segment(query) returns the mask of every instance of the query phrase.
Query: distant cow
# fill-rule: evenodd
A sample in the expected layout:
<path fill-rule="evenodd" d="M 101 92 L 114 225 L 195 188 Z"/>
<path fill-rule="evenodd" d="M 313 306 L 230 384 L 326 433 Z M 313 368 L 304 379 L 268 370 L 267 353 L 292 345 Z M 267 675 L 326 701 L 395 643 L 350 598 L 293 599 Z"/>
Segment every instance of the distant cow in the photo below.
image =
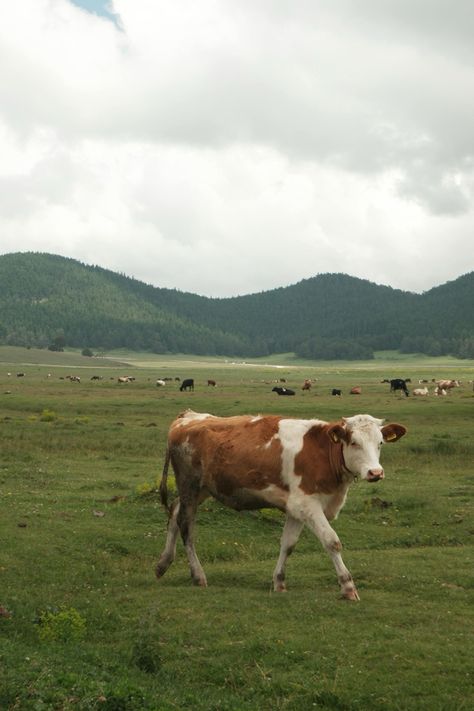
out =
<path fill-rule="evenodd" d="M 102 378 L 102 376 L 97 375 L 93 375 L 92 377 L 91 375 L 91 380 L 101 380 Z"/>
<path fill-rule="evenodd" d="M 429 391 L 427 387 L 423 387 L 425 388 L 417 388 L 413 389 L 413 393 L 412 391 L 413 396 L 425 396 L 429 395 Z"/>
<path fill-rule="evenodd" d="M 404 392 L 407 397 L 409 394 L 408 387 L 407 389 L 406 383 L 407 381 L 403 379 L 397 378 L 395 379 L 391 379 L 390 382 L 390 391 L 396 392 L 394 391 L 400 390 Z"/>
<path fill-rule="evenodd" d="M 307 379 L 306 379 L 303 384 L 302 386 L 302 390 L 310 390 L 312 386 L 312 384 L 311 380 Z"/>
<path fill-rule="evenodd" d="M 291 396 L 295 395 L 295 391 L 291 389 L 283 387 L 275 386 L 272 390 L 272 392 L 276 392 L 279 395 L 287 396 Z"/>
<path fill-rule="evenodd" d="M 360 395 L 361 393 L 361 388 L 360 386 L 356 386 L 352 388 L 351 387 L 350 394 L 355 395 Z"/>
<path fill-rule="evenodd" d="M 183 380 L 179 389 L 181 391 L 185 391 L 189 390 L 194 391 L 194 379 L 190 378 L 188 378 Z"/>
<path fill-rule="evenodd" d="M 207 385 L 209 386 L 216 387 L 217 384 L 215 380 L 209 379 L 207 381 Z"/>
<path fill-rule="evenodd" d="M 345 501 L 350 484 L 358 477 L 368 482 L 378 482 L 385 476 L 379 459 L 381 442 L 397 442 L 406 432 L 405 426 L 394 423 L 383 425 L 383 420 L 367 415 L 356 415 L 333 422 L 288 418 L 273 415 L 220 417 L 188 410 L 177 417 L 169 429 L 166 455 L 160 487 L 161 500 L 169 515 L 166 543 L 156 567 L 156 577 L 162 577 L 174 560 L 177 539 L 180 532 L 186 550 L 193 582 L 202 587 L 208 586 L 205 574 L 194 547 L 193 532 L 197 508 L 207 497 L 212 496 L 225 505 L 238 511 L 274 507 L 287 514 L 281 541 L 280 553 L 273 575 L 273 587 L 276 592 L 286 591 L 285 570 L 287 558 L 296 544 L 305 524 L 318 538 L 333 561 L 343 598 L 355 601 L 359 598 L 352 576 L 342 561 L 340 540 L 329 522 L 336 518 Z M 167 482 L 170 461 L 174 472 L 179 497 L 169 506 Z"/>
<path fill-rule="evenodd" d="M 334 396 L 342 396 L 342 391 L 341 389 L 337 389 L 333 388 L 331 393 L 333 397 Z"/>
<path fill-rule="evenodd" d="M 23 372 L 19 372 L 15 375 L 18 377 L 24 377 L 25 375 L 25 373 Z"/>
<path fill-rule="evenodd" d="M 166 381 L 163 379 L 157 379 L 156 382 L 156 386 L 158 387 L 162 387 L 166 385 Z"/>
<path fill-rule="evenodd" d="M 441 380 L 435 381 L 437 386 L 438 387 L 447 391 L 456 387 L 460 387 L 460 384 L 458 380 L 451 380 L 443 379 L 445 380 Z"/>
<path fill-rule="evenodd" d="M 120 384 L 124 383 L 128 383 L 130 382 L 130 378 L 127 376 L 120 376 L 117 378 L 117 382 Z"/>

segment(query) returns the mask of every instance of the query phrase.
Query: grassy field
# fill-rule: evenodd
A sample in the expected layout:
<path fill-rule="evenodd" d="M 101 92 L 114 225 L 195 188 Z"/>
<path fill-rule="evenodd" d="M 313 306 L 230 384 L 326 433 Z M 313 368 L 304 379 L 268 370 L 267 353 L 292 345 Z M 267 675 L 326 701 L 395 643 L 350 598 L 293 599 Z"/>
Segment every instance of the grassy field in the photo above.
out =
<path fill-rule="evenodd" d="M 289 355 L 245 363 L 185 356 L 177 358 L 115 353 L 102 358 L 0 347 L 0 502 L 0 709 L 165 710 L 189 708 L 220 711 L 291 710 L 466 710 L 474 708 L 473 569 L 474 415 L 473 361 L 401 357 L 386 353 L 367 363 L 302 363 Z M 341 601 L 333 565 L 314 536 L 305 531 L 287 567 L 288 594 L 271 593 L 271 578 L 278 552 L 283 515 L 273 511 L 237 513 L 208 501 L 198 515 L 197 548 L 209 582 L 207 590 L 192 587 L 182 546 L 172 567 L 160 582 L 154 578 L 154 565 L 164 542 L 167 522 L 156 493 L 169 422 L 186 407 L 223 416 L 242 413 L 272 413 L 331 420 L 363 412 L 406 424 L 409 434 L 382 454 L 387 479 L 375 485 L 355 484 L 334 527 L 344 545 L 344 560 L 354 576 L 361 603 Z M 392 393 L 380 380 L 393 377 L 430 378 L 459 377 L 464 384 L 445 398 L 414 398 Z M 279 398 L 270 388 L 282 378 L 297 391 L 295 398 Z M 195 377 L 196 392 L 180 393 L 177 378 Z M 318 379 L 310 392 L 300 390 L 304 378 Z M 117 375 L 135 375 L 136 381 L 118 385 Z M 363 388 L 360 397 L 346 394 L 354 384 Z M 154 385 L 157 377 L 173 378 L 161 389 Z M 343 389 L 342 399 L 330 396 L 332 387 Z M 81 383 L 71 382 L 66 375 L 80 375 Z M 207 387 L 208 377 L 217 380 L 217 388 Z"/>

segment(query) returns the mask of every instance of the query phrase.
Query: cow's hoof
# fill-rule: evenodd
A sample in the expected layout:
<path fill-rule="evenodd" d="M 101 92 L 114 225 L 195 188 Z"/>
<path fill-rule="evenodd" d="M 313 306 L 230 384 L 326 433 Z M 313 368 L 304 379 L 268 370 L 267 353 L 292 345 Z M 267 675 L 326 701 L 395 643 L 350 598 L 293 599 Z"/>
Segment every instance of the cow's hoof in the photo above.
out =
<path fill-rule="evenodd" d="M 351 601 L 359 601 L 360 599 L 356 589 L 352 588 L 342 593 L 342 598 Z"/>

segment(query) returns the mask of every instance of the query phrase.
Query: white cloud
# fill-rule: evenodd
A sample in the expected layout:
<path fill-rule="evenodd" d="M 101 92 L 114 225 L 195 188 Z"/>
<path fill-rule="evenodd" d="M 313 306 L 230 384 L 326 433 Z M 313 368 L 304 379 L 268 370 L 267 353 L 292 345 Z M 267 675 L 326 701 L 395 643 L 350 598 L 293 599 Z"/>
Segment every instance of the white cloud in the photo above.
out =
<path fill-rule="evenodd" d="M 249 2 L 117 0 L 109 5 L 120 18 L 120 27 L 65 0 L 18 0 L 5 10 L 0 32 L 0 152 L 0 251 L 49 251 L 117 270 L 153 284 L 216 296 L 247 293 L 284 285 L 323 272 L 343 272 L 400 288 L 421 291 L 472 270 L 473 166 L 471 119 L 474 99 L 472 45 L 468 42 L 470 15 L 467 3 L 429 2 L 429 21 L 424 22 L 419 6 L 401 2 L 299 0 Z"/>

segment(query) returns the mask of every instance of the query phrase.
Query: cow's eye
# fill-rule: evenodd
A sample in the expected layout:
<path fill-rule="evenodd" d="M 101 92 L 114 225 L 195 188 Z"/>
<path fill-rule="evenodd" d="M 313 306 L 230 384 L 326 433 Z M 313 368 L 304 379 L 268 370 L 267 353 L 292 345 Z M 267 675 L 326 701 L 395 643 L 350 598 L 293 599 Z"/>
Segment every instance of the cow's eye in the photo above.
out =
<path fill-rule="evenodd" d="M 351 446 L 354 447 L 359 447 L 359 444 L 356 442 L 351 442 Z"/>

